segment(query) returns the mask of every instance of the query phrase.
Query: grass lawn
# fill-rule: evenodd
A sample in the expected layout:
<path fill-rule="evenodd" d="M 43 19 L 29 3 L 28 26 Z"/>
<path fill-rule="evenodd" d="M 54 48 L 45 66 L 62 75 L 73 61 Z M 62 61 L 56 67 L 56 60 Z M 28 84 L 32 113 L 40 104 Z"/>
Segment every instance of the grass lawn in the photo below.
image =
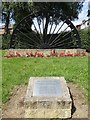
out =
<path fill-rule="evenodd" d="M 67 81 L 71 81 L 72 82 L 77 83 L 77 84 L 85 89 L 85 94 L 86 96 L 88 94 L 87 90 L 88 92 L 88 57 L 84 56 L 86 57 L 59 57 L 41 58 L 9 58 L 11 59 L 3 58 L 2 61 L 2 92 L 3 90 L 2 97 L 3 103 L 7 101 L 9 97 L 10 92 L 15 85 L 26 84 L 28 84 L 28 79 L 29 81 L 30 76 L 64 76 Z"/>

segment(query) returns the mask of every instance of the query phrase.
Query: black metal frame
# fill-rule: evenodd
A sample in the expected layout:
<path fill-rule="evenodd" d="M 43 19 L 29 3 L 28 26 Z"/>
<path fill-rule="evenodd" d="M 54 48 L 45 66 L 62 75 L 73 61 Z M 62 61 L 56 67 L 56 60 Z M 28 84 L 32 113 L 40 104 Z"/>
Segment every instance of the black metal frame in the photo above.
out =
<path fill-rule="evenodd" d="M 45 21 L 45 17 L 43 13 L 40 15 L 39 16 L 39 11 L 38 13 L 34 13 L 30 14 L 22 19 L 16 27 L 13 32 L 11 38 L 10 44 L 10 48 L 15 48 L 18 43 L 18 38 L 20 43 L 20 44 L 28 46 L 28 48 L 33 49 L 31 48 L 36 49 L 48 49 L 63 48 L 68 48 L 67 45 L 67 44 L 71 44 L 69 43 L 73 41 L 67 41 L 69 42 L 65 43 L 66 41 L 71 39 L 72 36 L 73 37 L 75 40 L 75 45 L 69 47 L 72 48 L 81 48 L 81 42 L 79 34 L 76 28 L 70 20 L 68 19 L 63 15 L 59 13 L 47 13 L 46 19 L 47 18 L 49 18 L 48 21 Z M 58 19 L 60 24 L 61 20 L 63 22 L 61 26 L 57 30 L 58 23 L 54 24 L 55 20 L 57 17 L 57 21 Z M 63 30 L 63 32 L 59 32 L 61 29 L 66 23 L 67 27 Z M 50 27 L 49 34 L 47 34 L 47 29 L 45 29 L 45 27 L 48 28 L 49 25 Z M 33 31 L 31 26 L 33 26 L 35 30 L 36 31 Z M 67 32 L 66 31 L 69 27 L 71 30 Z M 56 36 L 53 35 L 56 33 L 54 33 L 57 28 Z M 53 25 L 55 26 L 54 27 L 53 32 L 52 29 Z M 51 18 L 51 23 L 50 20 L 50 15 L 52 19 Z M 36 19 L 36 21 L 33 20 Z M 38 25 L 38 30 L 37 28 Z M 52 31 L 52 33 L 50 32 Z M 71 37 L 71 33 L 72 35 Z M 66 47 L 65 46 L 66 43 Z M 64 33 L 64 36 L 63 34 Z"/>

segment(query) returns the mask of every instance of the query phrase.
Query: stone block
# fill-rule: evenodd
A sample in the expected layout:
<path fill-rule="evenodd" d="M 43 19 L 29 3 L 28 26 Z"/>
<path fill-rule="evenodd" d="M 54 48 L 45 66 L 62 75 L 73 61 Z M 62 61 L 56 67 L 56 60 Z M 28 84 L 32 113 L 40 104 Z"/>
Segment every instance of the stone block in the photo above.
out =
<path fill-rule="evenodd" d="M 31 77 L 29 81 L 29 83 L 26 94 L 24 103 L 25 105 L 25 118 L 70 118 L 71 116 L 72 101 L 70 97 L 69 91 L 65 80 L 64 77 Z"/>

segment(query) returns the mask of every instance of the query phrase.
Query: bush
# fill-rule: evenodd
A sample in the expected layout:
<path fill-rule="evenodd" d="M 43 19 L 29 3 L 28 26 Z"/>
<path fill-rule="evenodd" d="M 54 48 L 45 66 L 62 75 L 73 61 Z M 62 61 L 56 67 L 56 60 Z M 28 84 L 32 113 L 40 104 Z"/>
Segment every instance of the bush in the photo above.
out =
<path fill-rule="evenodd" d="M 2 37 L 2 49 L 8 49 L 10 45 L 10 41 L 11 35 L 9 34 L 5 35 L 5 33 Z"/>
<path fill-rule="evenodd" d="M 90 51 L 90 27 L 89 29 L 85 29 L 80 31 L 81 44 L 81 48 L 84 49 L 86 49 L 89 53 Z"/>

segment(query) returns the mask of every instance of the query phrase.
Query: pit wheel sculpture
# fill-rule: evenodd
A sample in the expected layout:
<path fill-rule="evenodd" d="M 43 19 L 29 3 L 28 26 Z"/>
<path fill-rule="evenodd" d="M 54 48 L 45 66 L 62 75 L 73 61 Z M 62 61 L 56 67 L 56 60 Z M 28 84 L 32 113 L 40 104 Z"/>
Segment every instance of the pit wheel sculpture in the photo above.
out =
<path fill-rule="evenodd" d="M 47 14 L 41 13 L 42 14 L 36 13 L 30 14 L 21 20 L 19 24 L 17 25 L 12 34 L 10 45 L 10 48 L 17 48 L 38 49 L 52 49 L 59 48 L 57 49 L 64 48 L 79 48 L 81 47 L 81 43 L 80 38 L 78 32 L 75 27 L 70 20 L 68 20 L 65 16 L 55 12 L 56 13 L 45 13 Z"/>

